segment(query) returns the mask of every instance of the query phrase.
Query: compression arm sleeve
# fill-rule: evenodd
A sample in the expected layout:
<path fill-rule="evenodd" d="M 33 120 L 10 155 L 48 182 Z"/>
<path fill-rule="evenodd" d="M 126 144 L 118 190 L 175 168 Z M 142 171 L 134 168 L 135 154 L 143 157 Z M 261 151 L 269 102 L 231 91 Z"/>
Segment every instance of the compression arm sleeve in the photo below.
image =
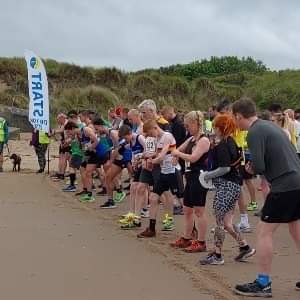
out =
<path fill-rule="evenodd" d="M 231 168 L 229 167 L 220 167 L 212 171 L 209 171 L 204 177 L 205 180 L 208 180 L 222 176 L 228 173 L 229 173 Z"/>

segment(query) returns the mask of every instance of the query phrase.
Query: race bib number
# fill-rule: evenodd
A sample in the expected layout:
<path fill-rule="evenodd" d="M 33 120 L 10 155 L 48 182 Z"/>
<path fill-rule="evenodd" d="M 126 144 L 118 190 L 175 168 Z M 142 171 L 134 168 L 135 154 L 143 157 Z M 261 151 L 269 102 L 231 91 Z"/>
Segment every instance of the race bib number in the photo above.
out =
<path fill-rule="evenodd" d="M 145 145 L 146 147 L 146 152 L 155 153 L 156 151 L 156 144 L 155 139 L 148 139 L 150 138 L 146 139 Z"/>

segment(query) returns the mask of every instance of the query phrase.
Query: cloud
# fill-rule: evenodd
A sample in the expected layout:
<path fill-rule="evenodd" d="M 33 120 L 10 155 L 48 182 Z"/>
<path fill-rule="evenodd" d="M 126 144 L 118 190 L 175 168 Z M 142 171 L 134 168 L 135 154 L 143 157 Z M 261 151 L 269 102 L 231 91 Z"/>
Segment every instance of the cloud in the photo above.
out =
<path fill-rule="evenodd" d="M 131 70 L 180 63 L 185 63 L 212 56 L 236 55 L 241 56 L 251 56 L 264 62 L 273 69 L 292 68 L 300 68 L 300 59 L 298 54 L 300 49 L 300 35 L 298 30 L 300 23 L 297 13 L 300 7 L 300 2 L 291 0 L 286 2 L 266 0 L 241 1 L 219 0 L 204 1 L 198 0 L 154 0 L 150 1 L 140 0 L 97 0 L 81 1 L 77 0 L 27 1 L 12 0 L 1 3 L 0 20 L 0 56 L 22 56 L 25 48 L 32 49 L 41 56 L 83 65 L 100 66 L 115 66 L 122 69 Z"/>

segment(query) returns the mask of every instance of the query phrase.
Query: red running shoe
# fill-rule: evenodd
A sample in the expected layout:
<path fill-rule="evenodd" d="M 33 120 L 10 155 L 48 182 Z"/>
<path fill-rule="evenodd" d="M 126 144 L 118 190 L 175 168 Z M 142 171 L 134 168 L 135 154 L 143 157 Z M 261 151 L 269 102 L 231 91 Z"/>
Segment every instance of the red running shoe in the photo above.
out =
<path fill-rule="evenodd" d="M 174 248 L 185 248 L 189 247 L 192 243 L 192 241 L 184 238 L 182 237 L 178 238 L 180 239 L 175 240 L 175 241 L 170 243 L 170 246 Z"/>
<path fill-rule="evenodd" d="M 185 248 L 186 249 L 182 250 L 188 253 L 193 253 L 204 252 L 208 249 L 206 249 L 206 245 L 205 243 L 201 243 L 201 242 L 197 240 L 193 240 L 190 246 Z"/>

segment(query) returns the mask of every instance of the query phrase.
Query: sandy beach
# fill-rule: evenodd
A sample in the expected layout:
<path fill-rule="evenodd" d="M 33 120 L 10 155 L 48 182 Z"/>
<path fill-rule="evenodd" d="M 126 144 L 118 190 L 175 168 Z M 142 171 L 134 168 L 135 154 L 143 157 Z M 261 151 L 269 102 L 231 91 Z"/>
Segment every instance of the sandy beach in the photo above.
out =
<path fill-rule="evenodd" d="M 232 287 L 237 283 L 254 280 L 257 268 L 255 258 L 246 263 L 236 263 L 233 259 L 238 249 L 229 236 L 225 242 L 225 266 L 201 267 L 197 264 L 200 254 L 187 254 L 179 250 L 171 249 L 167 244 L 180 235 L 183 225 L 181 216 L 175 217 L 176 232 L 161 232 L 159 227 L 157 238 L 149 240 L 139 240 L 135 237 L 138 231 L 121 231 L 118 225 L 118 216 L 127 211 L 127 202 L 122 203 L 116 210 L 102 211 L 96 208 L 105 199 L 98 197 L 96 203 L 82 205 L 75 196 L 61 193 L 62 183 L 52 182 L 47 175 L 35 175 L 38 165 L 33 149 L 29 146 L 28 135 L 23 135 L 21 141 L 10 141 L 10 152 L 21 154 L 23 161 L 23 169 L 20 174 L 12 173 L 10 160 L 6 160 L 4 165 L 5 173 L 0 174 L 1 202 L 0 219 L 1 253 L 0 260 L 2 268 L 0 275 L 1 299 L 10 300 L 20 299 L 31 300 L 43 299 L 72 300 L 86 299 L 161 300 L 193 299 L 204 300 L 225 300 L 248 299 L 235 296 L 232 292 Z M 294 300 L 300 299 L 300 294 L 295 289 L 295 282 L 300 279 L 299 263 L 300 255 L 288 234 L 287 226 L 282 226 L 275 235 L 275 242 L 273 272 L 273 291 L 274 299 L 281 300 L 285 299 Z M 250 213 L 251 223 L 254 229 L 252 233 L 245 235 L 251 244 L 255 246 L 255 226 L 258 220 Z M 50 149 L 51 164 L 50 169 L 55 170 L 56 166 L 57 144 L 53 143 Z M 212 195 L 210 192 L 208 203 L 211 228 L 214 224 L 211 212 Z M 212 245 L 213 235 L 208 232 L 208 245 Z"/>

